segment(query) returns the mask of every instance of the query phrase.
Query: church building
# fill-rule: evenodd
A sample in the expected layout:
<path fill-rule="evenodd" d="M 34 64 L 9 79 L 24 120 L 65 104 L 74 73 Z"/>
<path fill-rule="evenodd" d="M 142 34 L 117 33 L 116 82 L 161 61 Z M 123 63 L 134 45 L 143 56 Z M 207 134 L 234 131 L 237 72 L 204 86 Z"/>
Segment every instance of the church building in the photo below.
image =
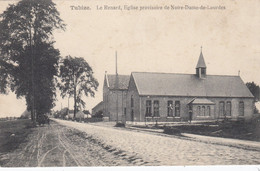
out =
<path fill-rule="evenodd" d="M 162 73 L 144 72 L 132 72 L 130 76 L 122 75 L 105 75 L 104 88 L 103 87 L 104 114 L 110 120 L 141 122 L 146 122 L 155 121 L 162 122 L 187 121 L 190 117 L 194 120 L 214 120 L 227 118 L 236 120 L 239 119 L 248 119 L 252 117 L 253 113 L 254 100 L 253 96 L 242 80 L 239 76 L 211 75 L 207 75 L 207 69 L 202 52 L 201 51 L 195 70 L 195 74 Z"/>

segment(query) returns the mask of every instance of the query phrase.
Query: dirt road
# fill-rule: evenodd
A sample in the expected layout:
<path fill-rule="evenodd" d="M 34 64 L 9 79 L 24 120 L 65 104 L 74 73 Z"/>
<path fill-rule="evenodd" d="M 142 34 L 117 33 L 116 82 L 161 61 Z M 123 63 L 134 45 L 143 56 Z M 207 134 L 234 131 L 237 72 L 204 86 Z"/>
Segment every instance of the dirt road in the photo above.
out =
<path fill-rule="evenodd" d="M 31 128 L 33 132 L 28 136 L 28 142 L 21 144 L 18 149 L 10 153 L 5 154 L 1 156 L 1 160 L 5 161 L 1 167 L 34 167 L 57 166 L 113 166 L 122 165 L 127 166 L 135 164 L 124 154 L 111 148 L 100 143 L 83 133 L 72 128 L 62 126 L 54 122 L 49 125 L 45 125 L 44 127 Z"/>

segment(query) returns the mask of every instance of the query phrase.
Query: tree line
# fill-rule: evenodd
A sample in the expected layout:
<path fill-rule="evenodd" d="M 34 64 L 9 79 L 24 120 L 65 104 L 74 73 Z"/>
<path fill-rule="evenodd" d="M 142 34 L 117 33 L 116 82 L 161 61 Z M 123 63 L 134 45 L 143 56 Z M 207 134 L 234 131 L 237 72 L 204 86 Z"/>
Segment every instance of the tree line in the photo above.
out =
<path fill-rule="evenodd" d="M 27 110 L 31 112 L 31 118 L 34 123 L 46 113 L 50 112 L 55 105 L 57 86 L 61 91 L 62 97 L 68 96 L 74 98 L 74 114 L 80 106 L 85 107 L 85 103 L 82 99 L 83 95 L 94 97 L 98 86 L 98 82 L 94 77 L 92 68 L 89 65 L 82 57 L 73 57 L 69 56 L 62 58 L 58 49 L 54 48 L 54 42 L 53 30 L 61 30 L 65 31 L 66 25 L 60 17 L 55 4 L 50 0 L 22 0 L 15 4 L 9 5 L 5 11 L 0 16 L 0 93 L 6 94 L 10 91 L 14 92 L 18 98 L 24 97 L 26 101 Z"/>

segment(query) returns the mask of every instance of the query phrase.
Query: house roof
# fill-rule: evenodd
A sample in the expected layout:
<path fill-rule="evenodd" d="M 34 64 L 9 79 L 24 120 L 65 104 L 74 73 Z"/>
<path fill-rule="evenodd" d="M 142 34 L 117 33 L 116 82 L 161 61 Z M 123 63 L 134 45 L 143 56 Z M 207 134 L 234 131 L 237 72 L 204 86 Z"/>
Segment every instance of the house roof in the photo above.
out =
<path fill-rule="evenodd" d="M 129 75 L 118 75 L 118 89 L 120 89 L 127 90 L 128 88 L 129 81 L 130 77 Z M 116 89 L 116 75 L 107 75 L 107 83 L 109 84 L 107 84 L 109 89 Z"/>
<path fill-rule="evenodd" d="M 162 73 L 135 72 L 133 72 L 132 75 L 138 91 L 139 95 L 175 96 L 182 96 L 205 97 L 253 97 L 253 96 L 242 80 L 239 76 L 225 76 L 211 75 L 207 75 L 205 79 L 200 79 L 194 74 L 184 74 Z"/>
<path fill-rule="evenodd" d="M 84 113 L 81 111 L 79 111 L 75 114 L 77 115 L 84 116 Z"/>
<path fill-rule="evenodd" d="M 201 51 L 199 58 L 196 68 L 206 68 L 206 66 L 204 58 L 202 53 Z"/>
<path fill-rule="evenodd" d="M 104 102 L 102 101 L 100 102 L 95 106 L 91 109 L 94 110 L 97 108 L 99 108 L 103 106 Z"/>

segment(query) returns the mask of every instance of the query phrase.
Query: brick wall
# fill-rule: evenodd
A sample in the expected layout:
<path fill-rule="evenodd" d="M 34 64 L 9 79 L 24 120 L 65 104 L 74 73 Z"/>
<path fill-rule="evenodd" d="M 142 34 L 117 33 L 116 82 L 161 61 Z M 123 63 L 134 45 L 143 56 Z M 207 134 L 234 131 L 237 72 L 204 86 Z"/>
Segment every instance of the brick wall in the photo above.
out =
<path fill-rule="evenodd" d="M 107 84 L 106 77 L 104 81 L 103 92 L 103 104 L 104 118 L 107 120 L 112 121 L 116 121 L 117 119 L 117 114 L 118 116 L 118 121 L 124 121 L 125 119 L 126 101 L 127 94 L 127 90 L 121 90 L 109 89 Z M 118 105 L 118 111 L 117 108 L 117 103 Z"/>
<path fill-rule="evenodd" d="M 155 120 L 164 122 L 171 121 L 187 121 L 189 118 L 189 109 L 187 105 L 194 97 L 178 97 L 156 96 L 139 96 L 135 87 L 136 86 L 132 86 L 128 93 L 127 100 L 127 106 L 128 110 L 127 115 L 127 121 L 131 121 L 131 109 L 130 105 L 131 101 L 131 96 L 133 96 L 134 102 L 134 121 L 155 121 Z M 197 111 L 197 107 L 198 105 L 194 105 L 192 109 L 193 113 L 193 120 L 204 120 L 221 119 L 225 116 L 220 116 L 219 111 L 219 102 L 222 101 L 224 102 L 226 108 L 226 102 L 229 101 L 231 102 L 231 116 L 228 118 L 235 119 L 241 118 L 250 119 L 253 114 L 253 98 L 207 98 L 216 104 L 214 105 L 199 105 L 205 107 L 210 106 L 210 116 L 198 116 Z M 152 105 L 151 106 L 151 111 L 153 115 L 154 110 L 153 105 L 154 100 L 159 100 L 159 112 L 160 118 L 149 117 L 145 117 L 146 109 L 146 100 L 151 100 Z M 167 108 L 169 100 L 173 101 L 173 107 L 176 101 L 180 101 L 180 117 L 167 117 L 168 110 Z M 244 102 L 244 116 L 239 116 L 239 104 L 240 100 Z M 173 115 L 175 115 L 175 109 L 173 109 Z M 130 81 L 131 84 L 131 78 Z"/>
<path fill-rule="evenodd" d="M 131 74 L 130 78 L 128 90 L 126 102 L 127 108 L 126 120 L 129 121 L 141 121 L 140 118 L 140 97 L 138 93 L 137 88 L 134 82 L 132 75 Z M 131 98 L 133 98 L 133 107 L 131 107 Z"/>

